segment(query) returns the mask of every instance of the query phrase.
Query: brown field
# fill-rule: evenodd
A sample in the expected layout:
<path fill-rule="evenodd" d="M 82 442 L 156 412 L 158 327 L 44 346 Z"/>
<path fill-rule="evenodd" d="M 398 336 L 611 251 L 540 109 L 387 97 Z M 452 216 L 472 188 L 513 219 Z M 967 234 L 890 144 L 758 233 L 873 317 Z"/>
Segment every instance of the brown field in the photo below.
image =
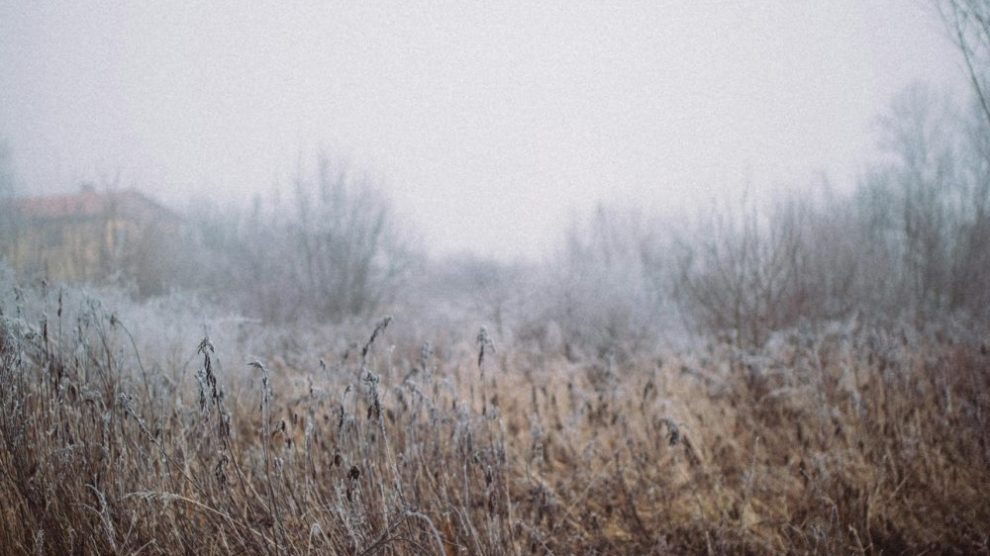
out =
<path fill-rule="evenodd" d="M 259 3 L 0 2 L 0 555 L 313 555 L 990 554 L 990 0 L 923 0 L 895 6 L 879 2 L 641 2 L 626 6 L 577 2 L 396 6 L 362 2 Z"/>
<path fill-rule="evenodd" d="M 158 328 L 168 307 L 146 308 L 142 324 L 125 325 L 108 304 L 66 295 L 30 289 L 3 306 L 0 321 L 0 544 L 8 554 L 215 554 L 326 554 L 959 553 L 987 552 L 990 524 L 990 356 L 985 345 L 951 326 L 854 325 L 821 332 L 783 335 L 759 352 L 716 346 L 681 355 L 648 353 L 579 361 L 491 343 L 485 335 L 409 330 L 398 321 L 389 327 L 276 330 L 235 323 L 211 325 L 220 339 L 196 341 Z M 251 349 L 265 365 L 243 353 L 217 354 Z"/>

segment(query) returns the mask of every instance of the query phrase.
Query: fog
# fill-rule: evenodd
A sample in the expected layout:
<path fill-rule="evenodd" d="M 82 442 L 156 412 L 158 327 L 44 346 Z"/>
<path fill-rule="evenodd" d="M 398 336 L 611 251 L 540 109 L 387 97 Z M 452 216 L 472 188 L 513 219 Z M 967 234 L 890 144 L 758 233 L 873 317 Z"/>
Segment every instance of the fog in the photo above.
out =
<path fill-rule="evenodd" d="M 743 191 L 768 196 L 827 180 L 848 190 L 876 155 L 876 120 L 897 92 L 918 79 L 957 96 L 967 85 L 961 61 L 929 4 L 906 1 L 641 2 L 613 8 L 600 3 L 515 2 L 492 6 L 458 3 L 251 3 L 0 2 L 0 134 L 7 142 L 18 191 L 31 195 L 76 191 L 83 181 L 136 188 L 180 211 L 206 197 L 224 204 L 291 190 L 292 179 L 321 152 L 382 185 L 401 216 L 419 231 L 432 254 L 471 252 L 504 260 L 541 257 L 556 248 L 568 223 L 600 202 L 638 206 L 662 217 L 700 209 L 712 201 L 741 198 Z"/>
<path fill-rule="evenodd" d="M 0 509 L 0 554 L 487 554 L 983 554 L 990 545 L 990 81 L 990 0 L 892 0 L 503 3 L 0 2 Z"/>

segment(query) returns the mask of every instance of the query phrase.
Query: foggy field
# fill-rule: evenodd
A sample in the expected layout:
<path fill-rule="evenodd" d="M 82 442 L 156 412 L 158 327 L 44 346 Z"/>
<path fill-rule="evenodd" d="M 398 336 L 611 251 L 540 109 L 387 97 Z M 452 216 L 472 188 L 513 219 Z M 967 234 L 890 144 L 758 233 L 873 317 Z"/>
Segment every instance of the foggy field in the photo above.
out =
<path fill-rule="evenodd" d="M 494 349 L 486 332 L 473 339 L 463 328 L 419 327 L 414 321 L 337 326 L 266 327 L 217 315 L 188 299 L 172 298 L 138 306 L 116 295 L 35 286 L 12 291 L 9 281 L 2 302 L 2 464 L 0 542 L 11 553 L 462 553 L 505 553 L 864 552 L 983 551 L 988 535 L 990 364 L 987 347 L 961 324 L 892 322 L 877 326 L 854 320 L 819 330 L 782 333 L 763 349 L 746 350 L 716 345 L 678 354 L 642 349 L 628 355 L 568 359 L 525 344 Z"/>
<path fill-rule="evenodd" d="M 632 3 L 362 4 L 17 3 L 0 0 L 0 555 L 345 554 L 351 555 L 790 554 L 990 554 L 990 3 L 986 0 Z"/>

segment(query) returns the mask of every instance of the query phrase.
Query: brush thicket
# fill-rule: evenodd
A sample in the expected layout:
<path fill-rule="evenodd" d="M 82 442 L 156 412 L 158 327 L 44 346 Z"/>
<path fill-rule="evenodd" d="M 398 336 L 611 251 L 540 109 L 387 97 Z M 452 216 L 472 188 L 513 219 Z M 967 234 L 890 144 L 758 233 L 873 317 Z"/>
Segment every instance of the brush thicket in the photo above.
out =
<path fill-rule="evenodd" d="M 0 542 L 8 554 L 45 553 L 256 553 L 423 554 L 710 553 L 987 551 L 990 522 L 990 358 L 978 343 L 948 334 L 888 333 L 868 329 L 794 337 L 760 353 L 717 346 L 694 357 L 637 356 L 573 362 L 499 347 L 499 360 L 487 330 L 477 335 L 477 345 L 390 344 L 389 319 L 381 321 L 367 341 L 339 355 L 265 352 L 250 364 L 221 359 L 211 339 L 189 344 L 181 366 L 139 351 L 152 330 L 133 330 L 95 301 L 70 316 L 63 313 L 60 293 L 58 305 L 17 300 L 0 318 Z"/>

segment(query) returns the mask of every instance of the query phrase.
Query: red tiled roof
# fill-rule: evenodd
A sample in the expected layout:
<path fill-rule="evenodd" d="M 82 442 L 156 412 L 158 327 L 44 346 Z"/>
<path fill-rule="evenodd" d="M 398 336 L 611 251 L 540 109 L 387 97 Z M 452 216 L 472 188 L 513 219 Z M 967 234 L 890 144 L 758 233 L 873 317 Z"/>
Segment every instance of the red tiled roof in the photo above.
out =
<path fill-rule="evenodd" d="M 128 190 L 100 193 L 90 190 L 85 190 L 77 194 L 29 197 L 17 199 L 15 205 L 19 213 L 24 217 L 41 220 L 68 218 L 85 218 L 105 216 L 112 213 L 144 219 L 157 216 L 178 218 L 173 212 L 134 190 Z"/>

